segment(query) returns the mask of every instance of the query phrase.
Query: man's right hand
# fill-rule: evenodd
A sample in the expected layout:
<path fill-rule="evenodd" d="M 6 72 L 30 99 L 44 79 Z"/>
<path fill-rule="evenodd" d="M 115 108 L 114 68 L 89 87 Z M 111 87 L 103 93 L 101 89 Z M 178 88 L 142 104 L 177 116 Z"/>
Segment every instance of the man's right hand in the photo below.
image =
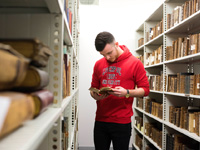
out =
<path fill-rule="evenodd" d="M 96 100 L 99 101 L 97 100 L 101 100 L 106 98 L 110 95 L 108 94 L 99 94 L 95 92 L 91 91 L 90 92 L 91 96 Z"/>

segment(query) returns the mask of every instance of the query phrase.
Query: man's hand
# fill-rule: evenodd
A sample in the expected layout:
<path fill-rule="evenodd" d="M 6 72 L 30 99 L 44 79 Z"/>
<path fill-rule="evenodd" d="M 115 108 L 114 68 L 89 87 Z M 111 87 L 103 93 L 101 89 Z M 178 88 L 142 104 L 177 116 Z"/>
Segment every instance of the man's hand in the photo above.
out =
<path fill-rule="evenodd" d="M 99 94 L 92 91 L 90 91 L 91 96 L 96 100 L 99 101 L 97 100 L 101 100 L 109 96 L 109 94 Z"/>
<path fill-rule="evenodd" d="M 108 92 L 109 94 L 119 97 L 123 97 L 127 94 L 127 90 L 120 86 L 116 86 L 118 87 L 112 88 L 113 92 Z"/>

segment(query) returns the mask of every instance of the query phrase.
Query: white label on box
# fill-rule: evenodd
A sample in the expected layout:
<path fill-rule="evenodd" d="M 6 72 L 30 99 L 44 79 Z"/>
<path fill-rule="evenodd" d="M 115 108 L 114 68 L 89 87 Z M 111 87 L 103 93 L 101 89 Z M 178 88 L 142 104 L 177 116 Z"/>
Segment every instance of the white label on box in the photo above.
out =
<path fill-rule="evenodd" d="M 176 10 L 180 8 L 178 6 L 173 9 Z"/>
<path fill-rule="evenodd" d="M 146 64 L 147 65 L 149 65 L 149 59 L 148 57 Z"/>
<path fill-rule="evenodd" d="M 191 45 L 191 50 L 195 50 L 195 45 Z"/>
<path fill-rule="evenodd" d="M 161 62 L 161 54 L 160 55 L 159 53 L 158 58 Z"/>
<path fill-rule="evenodd" d="M 200 83 L 197 83 L 197 89 L 200 89 Z"/>
<path fill-rule="evenodd" d="M 11 102 L 10 98 L 2 96 L 0 96 L 0 133 L 1 131 L 5 120 L 9 107 L 9 106 Z"/>
<path fill-rule="evenodd" d="M 153 36 L 153 29 L 151 32 L 151 36 Z"/>
<path fill-rule="evenodd" d="M 193 128 L 195 128 L 195 120 L 193 120 Z"/>
<path fill-rule="evenodd" d="M 151 59 L 151 63 L 154 62 L 154 56 L 152 56 Z"/>
<path fill-rule="evenodd" d="M 157 27 L 157 30 L 160 30 L 160 27 Z"/>

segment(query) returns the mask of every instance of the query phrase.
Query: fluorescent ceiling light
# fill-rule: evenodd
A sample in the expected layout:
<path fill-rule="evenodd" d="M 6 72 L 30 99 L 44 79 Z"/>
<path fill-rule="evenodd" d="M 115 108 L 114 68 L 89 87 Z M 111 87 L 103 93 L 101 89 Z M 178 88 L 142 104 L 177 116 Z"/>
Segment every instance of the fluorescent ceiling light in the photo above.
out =
<path fill-rule="evenodd" d="M 99 0 L 80 0 L 80 3 L 86 5 L 99 5 Z"/>

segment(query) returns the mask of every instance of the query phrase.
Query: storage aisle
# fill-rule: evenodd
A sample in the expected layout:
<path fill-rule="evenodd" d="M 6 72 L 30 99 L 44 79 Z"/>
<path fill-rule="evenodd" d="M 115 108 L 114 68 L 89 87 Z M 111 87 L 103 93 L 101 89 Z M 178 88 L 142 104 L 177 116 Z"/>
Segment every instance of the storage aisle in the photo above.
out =
<path fill-rule="evenodd" d="M 94 42 L 96 34 L 102 31 L 110 31 L 115 35 L 120 45 L 127 45 L 133 54 L 142 61 L 148 77 L 150 88 L 150 93 L 147 97 L 139 98 L 134 98 L 132 124 L 132 136 L 130 142 L 130 150 L 156 150 L 189 149 L 200 150 L 200 144 L 200 66 L 200 0 L 168 0 L 151 2 L 146 0 L 134 2 L 127 0 L 122 1 L 108 0 L 99 1 L 98 5 L 83 5 L 77 0 L 56 0 L 52 1 L 46 0 L 14 0 L 0 0 L 0 42 L 12 46 L 0 45 L 0 125 L 0 149 L 5 150 L 62 150 L 94 150 L 93 137 L 93 130 L 96 107 L 96 103 L 91 97 L 88 90 L 91 83 L 93 65 L 101 56 L 95 51 Z M 38 61 L 37 57 L 45 57 L 44 62 Z M 144 16 L 140 17 L 136 15 L 139 11 Z M 21 68 L 12 67 L 11 62 Z M 31 73 L 35 73 L 34 77 Z"/>

